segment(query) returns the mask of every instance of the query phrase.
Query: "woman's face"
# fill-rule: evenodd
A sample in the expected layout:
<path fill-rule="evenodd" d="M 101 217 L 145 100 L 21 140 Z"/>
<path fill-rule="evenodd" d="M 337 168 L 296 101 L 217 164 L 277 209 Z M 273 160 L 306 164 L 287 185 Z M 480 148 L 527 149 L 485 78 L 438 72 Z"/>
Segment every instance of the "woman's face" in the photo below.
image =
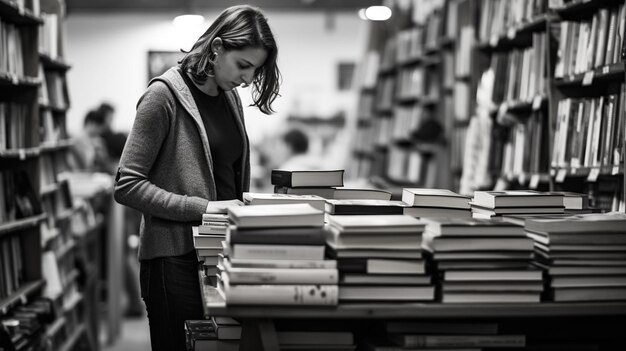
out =
<path fill-rule="evenodd" d="M 241 50 L 221 50 L 214 66 L 215 79 L 216 83 L 222 90 L 227 91 L 243 84 L 248 84 L 252 83 L 255 71 L 264 64 L 267 56 L 267 51 L 262 48 L 249 47 Z"/>

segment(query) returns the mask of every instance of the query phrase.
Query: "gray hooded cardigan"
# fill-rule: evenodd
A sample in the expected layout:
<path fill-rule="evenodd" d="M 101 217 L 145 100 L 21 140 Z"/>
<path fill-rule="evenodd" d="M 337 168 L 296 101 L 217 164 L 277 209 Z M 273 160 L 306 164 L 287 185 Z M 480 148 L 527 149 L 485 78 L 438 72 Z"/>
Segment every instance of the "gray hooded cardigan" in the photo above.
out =
<path fill-rule="evenodd" d="M 175 66 L 159 77 L 152 80 L 137 104 L 136 118 L 122 154 L 117 175 L 114 196 L 117 202 L 136 209 L 143 213 L 140 231 L 139 259 L 144 260 L 159 257 L 184 255 L 194 249 L 191 226 L 199 223 L 209 201 L 214 201 L 217 195 L 213 172 L 213 164 L 207 134 L 201 117 L 192 95 L 182 76 L 181 69 Z M 244 123 L 242 104 L 235 89 L 224 93 L 240 131 L 243 145 L 242 165 L 235 170 L 240 190 L 249 191 L 250 168 L 249 145 Z"/>

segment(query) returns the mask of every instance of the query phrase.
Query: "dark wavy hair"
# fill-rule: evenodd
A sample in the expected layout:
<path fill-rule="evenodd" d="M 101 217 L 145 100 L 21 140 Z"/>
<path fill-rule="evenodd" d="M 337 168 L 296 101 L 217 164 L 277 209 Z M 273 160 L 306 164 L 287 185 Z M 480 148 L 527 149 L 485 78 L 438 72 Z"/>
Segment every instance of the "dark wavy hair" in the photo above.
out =
<path fill-rule="evenodd" d="M 227 8 L 217 17 L 204 34 L 200 37 L 189 51 L 180 50 L 186 53 L 183 59 L 179 62 L 182 70 L 190 73 L 195 80 L 202 83 L 208 79 L 208 71 L 212 69 L 209 57 L 211 53 L 211 44 L 216 37 L 222 38 L 224 50 L 240 50 L 250 47 L 266 49 L 267 57 L 263 65 L 255 70 L 252 86 L 253 105 L 258 107 L 263 113 L 268 114 L 275 112 L 271 105 L 278 95 L 280 83 L 280 72 L 277 66 L 277 57 L 278 49 L 272 32 L 268 24 L 267 19 L 258 8 L 247 5 L 239 5 Z"/>

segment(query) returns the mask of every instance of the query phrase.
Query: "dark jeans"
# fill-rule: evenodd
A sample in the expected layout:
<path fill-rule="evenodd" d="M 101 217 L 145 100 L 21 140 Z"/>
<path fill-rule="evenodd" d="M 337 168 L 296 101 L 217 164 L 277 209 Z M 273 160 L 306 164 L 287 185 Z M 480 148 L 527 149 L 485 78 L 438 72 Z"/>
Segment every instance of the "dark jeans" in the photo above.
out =
<path fill-rule="evenodd" d="M 152 351 L 185 351 L 184 320 L 192 320 L 203 319 L 203 313 L 198 274 L 198 261 L 194 251 L 184 255 L 141 261 L 140 274 L 141 295 L 146 305 L 147 314 L 149 322 Z"/>

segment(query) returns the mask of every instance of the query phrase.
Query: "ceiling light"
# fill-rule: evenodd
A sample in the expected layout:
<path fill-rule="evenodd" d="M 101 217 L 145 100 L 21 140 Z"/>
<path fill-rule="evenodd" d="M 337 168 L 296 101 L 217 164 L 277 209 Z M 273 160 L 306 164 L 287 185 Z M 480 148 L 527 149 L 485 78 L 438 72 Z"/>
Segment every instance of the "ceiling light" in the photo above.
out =
<path fill-rule="evenodd" d="M 191 28 L 199 26 L 203 23 L 204 19 L 204 17 L 200 15 L 197 15 L 187 14 L 185 15 L 180 15 L 174 18 L 173 22 L 176 27 L 187 28 Z"/>
<path fill-rule="evenodd" d="M 358 14 L 359 18 L 363 20 L 367 20 L 368 19 L 365 14 L 365 8 L 362 8 L 358 10 Z"/>
<path fill-rule="evenodd" d="M 392 12 L 390 8 L 385 6 L 369 6 L 365 11 L 365 17 L 370 20 L 375 21 L 384 21 L 390 18 L 392 14 Z"/>

